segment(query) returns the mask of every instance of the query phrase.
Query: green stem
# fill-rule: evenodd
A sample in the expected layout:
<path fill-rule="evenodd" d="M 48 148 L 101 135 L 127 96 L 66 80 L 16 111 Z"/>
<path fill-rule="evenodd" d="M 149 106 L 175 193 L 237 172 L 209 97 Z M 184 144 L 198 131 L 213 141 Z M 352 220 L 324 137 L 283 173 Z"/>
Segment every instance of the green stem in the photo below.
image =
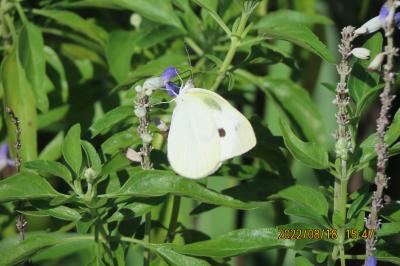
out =
<path fill-rule="evenodd" d="M 24 12 L 19 2 L 16 2 L 15 5 L 17 11 L 23 23 L 27 23 L 28 21 Z"/>
<path fill-rule="evenodd" d="M 215 91 L 219 86 L 223 80 L 227 72 L 236 53 L 236 51 L 239 46 L 244 33 L 249 16 L 248 12 L 244 11 L 242 13 L 238 27 L 236 31 L 232 33 L 230 37 L 231 41 L 229 49 L 221 66 L 218 72 L 218 76 L 217 76 L 216 80 L 211 88 L 212 91 Z"/>
<path fill-rule="evenodd" d="M 180 206 L 181 198 L 180 196 L 174 196 L 173 201 L 173 205 L 170 222 L 169 226 L 168 231 L 165 242 L 168 243 L 169 243 L 173 242 L 175 235 L 176 227 L 177 229 L 178 219 Z"/>
<path fill-rule="evenodd" d="M 150 236 L 151 230 L 151 212 L 147 212 L 145 216 L 145 228 L 144 243 L 149 244 L 151 240 Z M 144 266 L 149 266 L 150 264 L 150 250 L 148 247 L 148 245 L 147 244 L 145 249 L 144 256 Z"/>

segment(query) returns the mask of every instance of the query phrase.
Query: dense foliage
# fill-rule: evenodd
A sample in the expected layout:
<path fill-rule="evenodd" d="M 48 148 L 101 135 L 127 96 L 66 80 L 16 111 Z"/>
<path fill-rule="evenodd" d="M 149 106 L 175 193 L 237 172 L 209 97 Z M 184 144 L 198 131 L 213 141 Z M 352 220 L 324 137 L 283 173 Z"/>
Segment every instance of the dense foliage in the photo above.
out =
<path fill-rule="evenodd" d="M 389 170 L 388 194 L 377 209 L 382 225 L 375 229 L 366 227 L 365 219 L 371 211 L 377 162 L 375 122 L 379 112 L 379 94 L 391 84 L 393 77 L 381 75 L 382 66 L 368 72 L 368 66 L 384 48 L 390 38 L 382 29 L 355 39 L 354 28 L 349 28 L 348 42 L 340 34 L 342 25 L 356 23 L 355 29 L 379 13 L 379 4 L 363 1 L 357 7 L 352 1 L 184 0 L 48 0 L 34 1 L 0 0 L 1 118 L 0 182 L 0 265 L 112 265 L 340 265 L 375 265 L 375 257 L 380 265 L 400 265 L 400 206 L 398 186 L 398 172 Z M 229 101 L 250 120 L 257 137 L 257 146 L 244 155 L 225 162 L 217 172 L 205 179 L 191 180 L 175 174 L 170 167 L 166 155 L 167 129 L 175 103 L 164 88 L 154 88 L 145 95 L 140 95 L 141 89 L 171 65 L 179 70 L 179 76 L 169 81 L 179 87 L 191 77 L 196 87 L 215 91 Z M 395 101 L 388 130 L 383 132 L 389 155 L 395 163 L 400 150 L 400 112 L 396 112 Z M 365 253 L 365 241 L 377 239 L 374 254 Z M 369 58 L 366 50 L 351 50 L 358 46 L 368 48 Z M 353 69 L 347 72 L 335 64 Z M 317 9 L 334 18 L 318 14 Z M 359 11 L 359 21 L 352 15 Z"/>

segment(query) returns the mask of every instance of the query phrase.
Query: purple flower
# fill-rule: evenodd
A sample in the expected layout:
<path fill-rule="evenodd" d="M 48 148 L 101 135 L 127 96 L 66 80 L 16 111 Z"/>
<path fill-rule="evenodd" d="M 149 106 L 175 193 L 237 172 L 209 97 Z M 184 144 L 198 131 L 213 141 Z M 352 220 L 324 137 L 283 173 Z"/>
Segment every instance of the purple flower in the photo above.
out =
<path fill-rule="evenodd" d="M 365 264 L 365 266 L 376 266 L 377 264 L 377 260 L 375 256 L 369 256 Z"/>
<path fill-rule="evenodd" d="M 379 19 L 381 20 L 382 24 L 384 24 L 386 19 L 389 14 L 389 9 L 387 3 L 384 3 L 381 8 L 379 14 Z M 395 21 L 395 23 L 396 27 L 400 29 L 400 12 L 396 12 L 394 17 Z"/>
<path fill-rule="evenodd" d="M 168 95 L 172 97 L 173 97 L 179 94 L 179 87 L 175 84 L 169 81 L 172 79 L 176 76 L 178 75 L 178 73 L 177 69 L 171 66 L 165 69 L 161 75 L 161 79 L 162 78 L 164 82 L 164 86 L 166 87 Z"/>
<path fill-rule="evenodd" d="M 10 166 L 14 166 L 15 162 L 11 158 L 9 155 L 9 148 L 8 144 L 2 144 L 0 148 L 0 171 L 4 169 L 5 167 Z"/>

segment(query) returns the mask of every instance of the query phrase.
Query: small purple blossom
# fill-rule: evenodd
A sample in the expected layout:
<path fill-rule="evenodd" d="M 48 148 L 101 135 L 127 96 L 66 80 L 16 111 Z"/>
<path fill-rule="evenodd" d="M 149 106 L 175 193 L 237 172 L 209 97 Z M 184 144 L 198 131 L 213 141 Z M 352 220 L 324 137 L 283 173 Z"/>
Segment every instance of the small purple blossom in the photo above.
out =
<path fill-rule="evenodd" d="M 377 264 L 377 260 L 375 256 L 369 256 L 365 264 L 365 266 L 376 266 Z"/>
<path fill-rule="evenodd" d="M 9 155 L 9 148 L 8 144 L 2 144 L 0 148 L 0 170 L 2 170 L 7 166 L 14 166 L 15 162 L 11 158 Z"/>
<path fill-rule="evenodd" d="M 384 3 L 381 8 L 379 14 L 379 19 L 381 20 L 382 24 L 384 24 L 386 19 L 389 14 L 389 9 L 387 3 Z M 396 12 L 394 17 L 395 21 L 395 24 L 398 29 L 400 29 L 400 12 Z"/>
<path fill-rule="evenodd" d="M 175 68 L 171 66 L 165 69 L 161 75 L 161 79 L 162 78 L 164 82 L 164 86 L 166 87 L 168 95 L 172 97 L 177 96 L 175 95 L 179 94 L 179 88 L 177 85 L 169 81 L 172 79 L 176 76 L 178 75 L 178 70 Z"/>

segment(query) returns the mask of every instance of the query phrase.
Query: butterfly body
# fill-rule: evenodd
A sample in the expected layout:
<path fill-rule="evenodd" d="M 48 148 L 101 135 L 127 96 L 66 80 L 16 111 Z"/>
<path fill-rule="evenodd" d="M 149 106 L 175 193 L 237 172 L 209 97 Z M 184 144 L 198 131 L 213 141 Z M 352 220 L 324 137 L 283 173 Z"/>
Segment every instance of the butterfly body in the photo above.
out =
<path fill-rule="evenodd" d="M 249 121 L 225 99 L 216 93 L 211 91 L 186 85 L 180 91 L 176 98 L 176 106 L 173 112 L 171 124 L 168 139 L 168 159 L 174 171 L 185 177 L 196 179 L 207 176 L 215 172 L 221 165 L 223 161 L 242 154 L 246 152 L 255 146 L 256 140 L 254 132 Z"/>

